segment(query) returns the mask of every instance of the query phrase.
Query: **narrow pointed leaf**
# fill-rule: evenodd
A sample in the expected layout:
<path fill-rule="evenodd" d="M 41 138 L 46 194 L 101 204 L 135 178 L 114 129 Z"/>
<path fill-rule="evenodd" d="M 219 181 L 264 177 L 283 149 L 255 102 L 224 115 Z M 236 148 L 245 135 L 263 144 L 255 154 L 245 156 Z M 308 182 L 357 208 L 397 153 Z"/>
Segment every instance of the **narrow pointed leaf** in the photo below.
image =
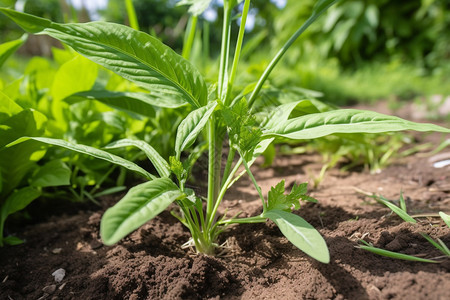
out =
<path fill-rule="evenodd" d="M 434 263 L 438 263 L 438 261 L 416 257 L 414 256 L 395 252 L 382 249 L 371 246 L 366 242 L 363 240 L 359 240 L 367 245 L 360 245 L 357 247 L 375 254 L 391 258 L 404 260 L 421 262 Z"/>
<path fill-rule="evenodd" d="M 38 137 L 23 137 L 5 146 L 7 147 L 11 147 L 15 145 L 31 139 L 37 141 L 47 144 L 61 147 L 83 154 L 89 155 L 109 162 L 118 165 L 135 172 L 143 176 L 148 179 L 152 179 L 157 178 L 132 162 L 102 150 L 88 146 L 69 142 L 59 139 L 48 138 Z"/>
<path fill-rule="evenodd" d="M 175 147 L 176 153 L 178 160 L 182 151 L 193 144 L 198 135 L 202 130 L 217 105 L 217 102 L 211 102 L 207 105 L 191 112 L 180 124 L 178 128 L 177 133 Z"/>
<path fill-rule="evenodd" d="M 399 207 L 390 202 L 389 200 L 381 196 L 380 197 L 376 196 L 373 196 L 374 199 L 379 202 L 383 204 L 389 208 L 401 218 L 405 221 L 411 223 L 417 223 L 417 221 L 413 218 L 405 211 Z"/>
<path fill-rule="evenodd" d="M 103 216 L 100 227 L 100 231 L 103 242 L 107 245 L 112 245 L 156 216 L 168 207 L 173 201 L 184 195 L 169 178 L 159 178 L 152 181 L 144 183 L 132 188 L 116 205 L 108 209 Z"/>
<path fill-rule="evenodd" d="M 447 214 L 441 211 L 439 213 L 440 216 L 444 221 L 449 228 L 450 228 L 450 215 Z"/>
<path fill-rule="evenodd" d="M 155 38 L 143 32 L 137 31 L 127 26 L 112 23 L 100 22 L 95 22 L 75 24 L 61 24 L 1 7 L 0 11 L 9 17 L 25 30 L 32 33 L 47 34 L 70 46 L 76 51 L 95 62 L 146 89 L 153 95 L 162 99 L 169 98 L 189 103 L 198 108 L 207 103 L 207 90 L 205 82 L 199 72 L 186 60 Z"/>
<path fill-rule="evenodd" d="M 293 244 L 308 255 L 317 260 L 324 263 L 329 263 L 330 259 L 328 248 L 325 241 L 318 231 L 301 217 L 285 211 L 277 210 L 271 210 L 264 212 L 263 216 L 268 218 L 275 223 L 286 238 Z"/>
<path fill-rule="evenodd" d="M 267 129 L 264 133 L 264 137 L 268 138 L 278 136 L 293 139 L 312 139 L 336 133 L 376 133 L 405 130 L 428 131 L 433 131 L 450 133 L 450 129 L 432 124 L 411 122 L 394 116 L 390 116 L 374 112 L 351 109 L 338 110 L 307 115 L 291 119 L 281 122 L 275 127 Z"/>
<path fill-rule="evenodd" d="M 109 144 L 103 148 L 108 149 L 112 149 L 125 147 L 132 146 L 136 147 L 143 151 L 154 166 L 161 177 L 169 177 L 171 173 L 170 168 L 166 160 L 150 145 L 144 141 L 127 139 L 122 139 Z"/>

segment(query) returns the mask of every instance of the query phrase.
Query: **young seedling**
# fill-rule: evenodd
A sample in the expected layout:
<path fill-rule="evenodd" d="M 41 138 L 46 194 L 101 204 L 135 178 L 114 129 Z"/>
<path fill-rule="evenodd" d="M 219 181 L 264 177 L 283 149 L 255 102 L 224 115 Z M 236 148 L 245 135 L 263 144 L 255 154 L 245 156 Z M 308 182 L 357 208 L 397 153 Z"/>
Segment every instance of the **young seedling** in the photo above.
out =
<path fill-rule="evenodd" d="M 406 260 L 422 262 L 436 263 L 440 262 L 432 259 L 426 259 L 404 254 L 377 248 L 362 239 L 359 241 L 365 245 L 359 245 L 358 248 L 369 251 L 376 254 L 392 258 Z M 371 197 L 375 199 L 388 207 L 405 221 L 414 224 L 418 222 L 415 219 L 407 213 L 406 203 L 401 192 L 400 195 L 399 206 L 394 205 L 388 200 L 382 196 L 378 196 L 372 195 Z M 444 257 L 450 257 L 450 251 L 448 247 L 444 244 L 442 240 L 438 238 L 436 243 L 429 235 L 425 233 L 420 233 L 427 241 L 444 254 Z M 449 228 L 450 226 L 450 217 L 443 212 L 439 212 L 439 214 L 444 221 Z"/>
<path fill-rule="evenodd" d="M 152 174 L 131 162 L 100 149 L 44 137 L 23 137 L 5 147 L 11 147 L 30 139 L 51 145 L 55 145 L 102 159 L 121 166 L 142 175 L 148 181 L 134 187 L 115 205 L 106 211 L 102 218 L 100 231 L 103 242 L 108 245 L 116 243 L 174 203 L 180 208 L 176 216 L 191 232 L 191 242 L 197 252 L 214 255 L 220 247 L 217 243 L 219 234 L 231 223 L 261 223 L 270 219 L 277 225 L 288 240 L 307 254 L 321 262 L 328 263 L 330 259 L 327 246 L 320 233 L 302 218 L 290 211 L 300 207 L 300 201 L 316 201 L 307 195 L 306 184 L 295 185 L 290 192 L 286 193 L 283 181 L 272 188 L 265 198 L 250 169 L 256 158 L 278 137 L 297 140 L 309 140 L 337 133 L 376 133 L 406 130 L 450 132 L 448 129 L 431 124 L 421 124 L 373 112 L 353 109 L 307 112 L 291 118 L 291 112 L 305 100 L 280 105 L 271 111 L 262 123 L 256 122 L 254 104 L 260 99 L 259 95 L 271 72 L 297 38 L 322 14 L 337 1 L 329 0 L 319 0 L 314 7 L 312 14 L 306 21 L 279 50 L 256 83 L 241 91 L 234 87 L 251 0 L 244 0 L 240 26 L 233 57 L 231 53 L 231 23 L 233 19 L 233 8 L 238 4 L 238 0 L 223 0 L 223 31 L 217 82 L 207 85 L 202 75 L 191 63 L 155 38 L 147 34 L 122 25 L 102 22 L 79 24 L 61 24 L 5 8 L 0 8 L 3 13 L 28 32 L 35 34 L 46 34 L 58 39 L 89 59 L 131 81 L 149 92 L 130 94 L 125 103 L 133 111 L 133 103 L 171 107 L 183 105 L 189 106 L 193 109 L 178 126 L 174 154 L 167 162 L 151 145 L 143 141 L 126 139 L 112 144 L 106 148 L 137 147 L 145 153 L 158 174 Z M 219 216 L 218 209 L 231 185 L 245 173 L 250 177 L 261 200 L 262 214 L 246 218 Z M 186 186 L 193 166 L 201 151 L 200 147 L 193 147 L 201 132 L 205 133 L 208 156 L 208 190 L 205 200 Z M 194 19 L 206 9 L 211 0 L 187 0 L 182 3 L 192 4 L 190 11 Z M 222 170 L 222 147 L 224 140 L 229 142 L 229 153 Z M 188 48 L 184 53 L 185 57 L 189 56 Z"/>

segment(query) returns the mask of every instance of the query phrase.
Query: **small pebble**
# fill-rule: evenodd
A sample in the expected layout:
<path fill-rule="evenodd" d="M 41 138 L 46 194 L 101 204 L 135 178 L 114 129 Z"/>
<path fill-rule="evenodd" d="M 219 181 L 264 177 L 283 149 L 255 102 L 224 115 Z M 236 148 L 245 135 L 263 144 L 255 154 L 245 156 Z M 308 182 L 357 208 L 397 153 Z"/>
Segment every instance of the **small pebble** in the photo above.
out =
<path fill-rule="evenodd" d="M 66 283 L 64 283 L 57 289 L 61 290 L 65 287 Z"/>
<path fill-rule="evenodd" d="M 54 276 L 55 281 L 58 283 L 62 281 L 65 276 L 65 272 L 66 273 L 64 269 L 61 268 L 52 273 L 52 276 Z"/>
<path fill-rule="evenodd" d="M 62 248 L 56 248 L 52 250 L 52 253 L 55 254 L 60 254 L 62 250 Z"/>
<path fill-rule="evenodd" d="M 50 294 L 54 293 L 56 289 L 56 285 L 52 284 L 52 285 L 47 286 L 42 289 L 43 292 L 49 294 Z"/>

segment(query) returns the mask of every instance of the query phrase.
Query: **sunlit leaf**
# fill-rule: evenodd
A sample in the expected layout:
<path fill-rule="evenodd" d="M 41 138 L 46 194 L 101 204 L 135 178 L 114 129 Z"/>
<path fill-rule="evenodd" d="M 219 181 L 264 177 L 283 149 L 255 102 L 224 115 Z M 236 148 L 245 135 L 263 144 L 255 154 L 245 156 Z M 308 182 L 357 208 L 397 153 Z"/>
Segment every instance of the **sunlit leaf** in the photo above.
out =
<path fill-rule="evenodd" d="M 21 37 L 21 38 L 1 44 L 0 45 L 0 69 L 4 63 L 15 51 L 21 47 L 26 40 L 27 39 L 27 35 L 26 34 Z"/>
<path fill-rule="evenodd" d="M 156 216 L 164 210 L 174 201 L 184 195 L 170 179 L 166 178 L 159 178 L 152 181 L 144 183 L 132 188 L 116 205 L 106 211 L 102 218 L 100 227 L 100 231 L 103 242 L 107 245 L 114 244 L 127 235 L 141 226 L 148 221 Z"/>
<path fill-rule="evenodd" d="M 171 98 L 190 103 L 196 107 L 204 106 L 207 101 L 207 90 L 206 85 L 201 75 L 191 64 L 155 38 L 143 32 L 137 31 L 127 26 L 112 23 L 96 22 L 77 24 L 58 24 L 45 19 L 3 8 L 0 11 L 9 17 L 25 30 L 34 33 L 47 34 L 65 43 L 81 54 L 127 79 L 148 90 L 152 95 L 162 98 Z"/>
<path fill-rule="evenodd" d="M 98 158 L 123 167 L 130 170 L 135 172 L 143 176 L 148 179 L 154 179 L 155 177 L 137 165 L 132 162 L 102 150 L 88 146 L 69 142 L 59 139 L 48 138 L 38 137 L 23 137 L 5 146 L 10 147 L 31 139 L 37 141 L 47 144 L 61 147 L 83 154 Z"/>
<path fill-rule="evenodd" d="M 69 167 L 60 160 L 53 160 L 44 165 L 37 170 L 36 174 L 32 177 L 34 178 L 30 185 L 36 187 L 44 187 L 57 186 L 70 185 L 71 171 Z"/>
<path fill-rule="evenodd" d="M 293 244 L 308 255 L 317 260 L 324 263 L 329 263 L 330 259 L 329 252 L 325 241 L 318 231 L 301 217 L 285 211 L 279 210 L 269 210 L 262 215 L 268 218 L 275 223 L 286 238 Z"/>
<path fill-rule="evenodd" d="M 127 139 L 123 139 L 111 143 L 104 147 L 106 149 L 112 149 L 125 147 L 132 146 L 136 147 L 143 151 L 154 166 L 161 177 L 170 177 L 170 169 L 168 164 L 166 160 L 150 145 L 144 141 Z"/>
<path fill-rule="evenodd" d="M 178 127 L 176 138 L 175 147 L 176 155 L 179 160 L 182 151 L 193 144 L 195 140 L 199 134 L 203 129 L 205 127 L 206 123 L 217 105 L 217 102 L 211 102 L 206 106 L 205 106 L 193 111 L 182 121 Z"/>
<path fill-rule="evenodd" d="M 291 119 L 281 122 L 277 125 L 264 131 L 264 136 L 267 138 L 278 136 L 293 139 L 312 139 L 336 133 L 376 133 L 406 130 L 427 131 L 450 132 L 450 129 L 432 124 L 411 122 L 394 116 L 390 116 L 374 112 L 351 109 L 343 109 L 332 111 L 307 115 Z"/>

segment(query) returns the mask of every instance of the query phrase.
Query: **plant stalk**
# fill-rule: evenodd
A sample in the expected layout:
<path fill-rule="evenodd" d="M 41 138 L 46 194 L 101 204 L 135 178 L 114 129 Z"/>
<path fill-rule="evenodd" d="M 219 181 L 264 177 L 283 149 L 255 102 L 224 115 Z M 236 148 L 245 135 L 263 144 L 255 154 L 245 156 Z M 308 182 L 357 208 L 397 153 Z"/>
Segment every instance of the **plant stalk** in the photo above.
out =
<path fill-rule="evenodd" d="M 139 25 L 137 19 L 136 13 L 132 0 L 125 0 L 126 6 L 126 8 L 130 25 L 130 27 L 134 29 L 139 31 L 140 30 Z"/>
<path fill-rule="evenodd" d="M 184 44 L 183 46 L 182 55 L 187 61 L 188 59 L 189 61 L 192 48 L 196 30 L 198 18 L 198 16 L 194 15 L 193 15 L 189 18 L 188 27 L 187 25 L 188 30 L 188 34 L 186 35 Z"/>
<path fill-rule="evenodd" d="M 232 7 L 228 1 L 224 1 L 224 13 L 223 26 L 221 46 L 221 51 L 219 71 L 218 86 L 218 94 L 220 99 L 224 102 L 226 95 L 224 89 L 226 86 L 228 79 L 227 71 L 228 67 L 229 53 L 231 33 L 231 17 Z"/>
<path fill-rule="evenodd" d="M 258 81 L 248 101 L 248 106 L 250 110 L 263 85 L 267 79 L 274 68 L 278 63 L 286 52 L 290 47 L 303 32 L 318 18 L 324 10 L 319 13 L 316 13 L 310 16 L 306 21 L 289 39 L 278 52 L 274 57 L 265 70 Z"/>

